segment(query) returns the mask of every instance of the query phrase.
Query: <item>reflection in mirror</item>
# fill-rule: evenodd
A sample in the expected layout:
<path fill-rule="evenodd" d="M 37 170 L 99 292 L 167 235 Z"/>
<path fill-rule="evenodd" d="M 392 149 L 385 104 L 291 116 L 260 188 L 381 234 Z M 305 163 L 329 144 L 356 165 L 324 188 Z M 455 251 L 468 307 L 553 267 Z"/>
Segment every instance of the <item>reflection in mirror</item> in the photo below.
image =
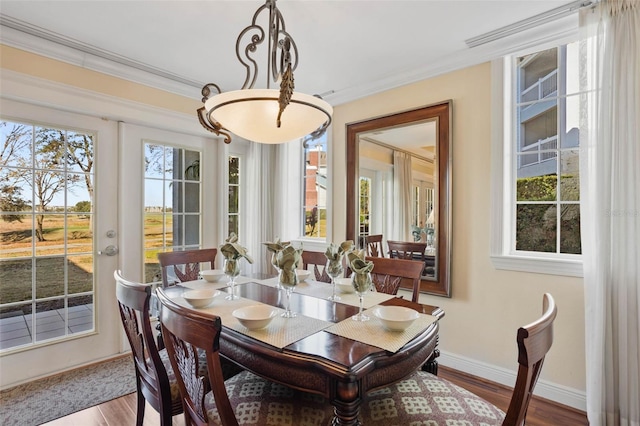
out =
<path fill-rule="evenodd" d="M 429 120 L 401 126 L 360 133 L 358 137 L 359 153 L 359 189 L 358 240 L 363 248 L 364 237 L 371 235 L 382 235 L 382 247 L 388 247 L 387 241 L 399 241 L 419 243 L 412 246 L 422 250 L 413 256 L 427 262 L 423 275 L 425 279 L 435 279 L 437 275 L 436 259 L 435 206 L 435 182 L 437 182 L 437 166 L 435 162 L 436 120 Z M 385 255 L 397 255 L 388 251 Z"/>
<path fill-rule="evenodd" d="M 432 294 L 450 296 L 449 270 L 450 266 L 450 142 L 450 102 L 439 104 L 347 125 L 347 238 L 358 242 L 364 248 L 367 237 L 382 236 L 382 255 L 390 257 L 389 247 L 411 247 L 415 252 L 404 254 L 408 257 L 425 261 L 421 291 Z M 401 257 L 403 252 L 394 250 L 393 257 Z"/>

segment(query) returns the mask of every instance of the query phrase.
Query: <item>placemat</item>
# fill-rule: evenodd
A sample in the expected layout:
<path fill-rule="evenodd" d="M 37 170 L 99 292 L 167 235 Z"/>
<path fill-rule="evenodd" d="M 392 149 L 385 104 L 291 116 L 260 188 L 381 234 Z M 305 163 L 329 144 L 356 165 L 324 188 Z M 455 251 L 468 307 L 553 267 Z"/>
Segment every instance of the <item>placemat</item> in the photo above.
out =
<path fill-rule="evenodd" d="M 226 293 L 223 293 L 214 298 L 212 304 L 205 308 L 196 310 L 219 316 L 224 326 L 237 331 L 280 349 L 285 347 L 301 339 L 311 335 L 332 325 L 332 323 L 305 316 L 299 313 L 293 318 L 282 318 L 279 314 L 285 311 L 284 310 L 273 306 L 279 313 L 266 328 L 259 330 L 250 330 L 244 327 L 232 314 L 233 311 L 241 307 L 260 304 L 263 303 L 248 299 L 242 298 L 234 300 L 225 300 Z M 177 303 L 188 308 L 194 309 L 180 296 L 172 299 Z"/>
<path fill-rule="evenodd" d="M 402 331 L 396 332 L 387 331 L 382 325 L 378 318 L 373 315 L 373 309 L 363 311 L 370 317 L 370 321 L 362 322 L 355 321 L 350 318 L 344 320 L 325 329 L 325 331 L 337 335 L 384 349 L 391 352 L 396 352 L 412 339 L 438 319 L 434 316 L 422 314 L 406 329 Z"/>
<path fill-rule="evenodd" d="M 306 280 L 299 283 L 295 288 L 294 292 L 301 294 L 309 295 L 323 299 L 325 299 L 332 295 L 332 285 L 329 283 L 319 282 L 312 280 Z M 366 293 L 363 300 L 363 307 L 367 309 L 380 304 L 385 301 L 398 296 L 372 291 Z M 338 290 L 335 292 L 341 299 L 337 302 L 353 306 L 359 306 L 359 296 L 355 293 L 343 293 Z"/>

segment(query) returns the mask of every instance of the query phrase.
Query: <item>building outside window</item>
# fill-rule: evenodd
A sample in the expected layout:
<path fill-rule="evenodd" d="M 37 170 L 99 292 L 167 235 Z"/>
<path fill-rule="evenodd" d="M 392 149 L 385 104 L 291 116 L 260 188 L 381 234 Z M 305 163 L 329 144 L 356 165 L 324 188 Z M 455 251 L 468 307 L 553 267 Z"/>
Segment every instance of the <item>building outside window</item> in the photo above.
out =
<path fill-rule="evenodd" d="M 304 148 L 304 198 L 303 209 L 304 225 L 303 236 L 314 238 L 326 238 L 327 204 L 327 151 L 326 134 L 320 139 L 308 142 Z"/>
<path fill-rule="evenodd" d="M 556 254 L 580 254 L 579 135 L 578 42 L 515 57 L 514 66 L 514 138 L 513 142 L 514 198 L 515 229 L 513 243 L 514 251 Z"/>

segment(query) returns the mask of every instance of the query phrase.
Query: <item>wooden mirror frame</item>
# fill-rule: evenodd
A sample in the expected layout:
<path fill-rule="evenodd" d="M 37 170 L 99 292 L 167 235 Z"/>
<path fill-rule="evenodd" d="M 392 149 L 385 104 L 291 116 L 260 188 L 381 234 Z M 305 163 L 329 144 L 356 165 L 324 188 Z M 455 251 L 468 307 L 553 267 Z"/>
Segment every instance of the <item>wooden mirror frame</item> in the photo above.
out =
<path fill-rule="evenodd" d="M 450 269 L 451 261 L 451 194 L 452 162 L 451 153 L 452 137 L 451 133 L 452 115 L 451 101 L 449 101 L 353 123 L 346 125 L 347 175 L 346 189 L 347 203 L 346 239 L 356 242 L 357 206 L 358 195 L 357 186 L 359 171 L 359 149 L 358 134 L 385 128 L 395 127 L 430 120 L 436 120 L 437 136 L 436 146 L 437 172 L 437 207 L 438 211 L 436 240 L 437 248 L 437 270 L 436 279 L 422 279 L 420 289 L 424 293 L 441 296 L 451 297 Z"/>

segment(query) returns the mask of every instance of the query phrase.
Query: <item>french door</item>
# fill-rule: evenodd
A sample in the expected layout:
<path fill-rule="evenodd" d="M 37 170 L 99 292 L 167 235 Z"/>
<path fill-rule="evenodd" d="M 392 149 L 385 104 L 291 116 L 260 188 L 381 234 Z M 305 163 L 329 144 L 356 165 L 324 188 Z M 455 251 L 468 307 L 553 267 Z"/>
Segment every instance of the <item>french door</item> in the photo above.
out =
<path fill-rule="evenodd" d="M 1 218 L 2 248 L 0 254 L 1 326 L 2 347 L 0 353 L 1 387 L 109 357 L 121 350 L 121 329 L 114 289 L 113 271 L 118 267 L 118 201 L 116 179 L 118 172 L 118 139 L 116 122 L 3 99 L 0 104 L 3 138 L 1 146 L 13 148 L 11 152 L 4 149 L 0 172 L 3 205 Z"/>

